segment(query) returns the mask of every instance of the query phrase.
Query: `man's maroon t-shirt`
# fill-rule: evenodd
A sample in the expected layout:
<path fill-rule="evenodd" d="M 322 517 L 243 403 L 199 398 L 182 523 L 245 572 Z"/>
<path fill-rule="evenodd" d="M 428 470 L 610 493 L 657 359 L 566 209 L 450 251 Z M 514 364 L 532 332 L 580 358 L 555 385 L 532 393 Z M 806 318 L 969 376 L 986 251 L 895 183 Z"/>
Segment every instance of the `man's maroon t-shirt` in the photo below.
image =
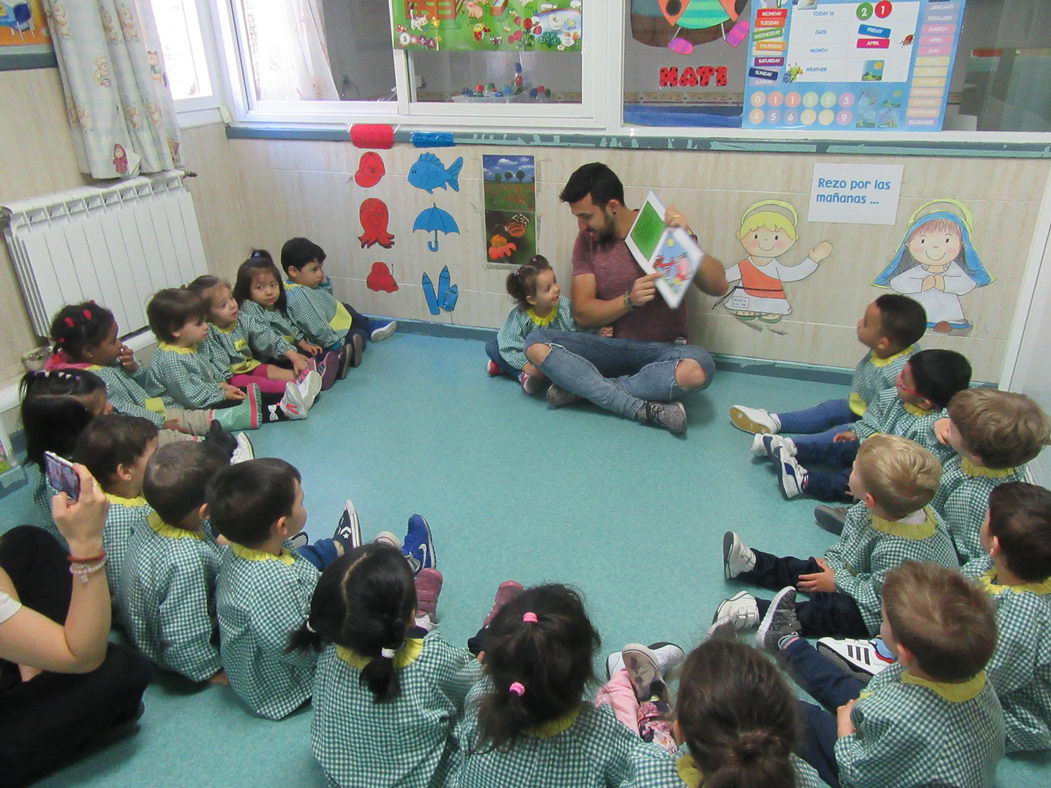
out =
<path fill-rule="evenodd" d="M 619 239 L 607 244 L 598 244 L 588 231 L 581 231 L 575 242 L 573 252 L 573 275 L 594 274 L 596 281 L 596 297 L 603 300 L 622 299 L 624 294 L 630 290 L 635 280 L 647 274 L 638 264 L 624 241 Z M 668 342 L 687 337 L 687 313 L 685 301 L 675 310 L 671 310 L 658 292 L 656 298 L 635 311 L 627 313 L 613 323 L 615 338 Z"/>

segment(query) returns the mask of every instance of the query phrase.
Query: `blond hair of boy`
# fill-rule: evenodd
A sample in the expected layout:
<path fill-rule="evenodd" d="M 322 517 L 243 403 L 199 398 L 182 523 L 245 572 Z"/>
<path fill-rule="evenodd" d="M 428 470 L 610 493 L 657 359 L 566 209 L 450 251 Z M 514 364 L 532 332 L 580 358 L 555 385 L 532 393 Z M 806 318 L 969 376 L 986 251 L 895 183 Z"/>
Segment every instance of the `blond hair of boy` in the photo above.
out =
<path fill-rule="evenodd" d="M 868 494 L 864 499 L 868 508 L 888 519 L 896 520 L 921 509 L 931 501 L 937 491 L 942 471 L 941 464 L 931 451 L 909 440 L 895 435 L 877 434 L 862 443 L 858 450 L 855 462 L 855 470 Z"/>

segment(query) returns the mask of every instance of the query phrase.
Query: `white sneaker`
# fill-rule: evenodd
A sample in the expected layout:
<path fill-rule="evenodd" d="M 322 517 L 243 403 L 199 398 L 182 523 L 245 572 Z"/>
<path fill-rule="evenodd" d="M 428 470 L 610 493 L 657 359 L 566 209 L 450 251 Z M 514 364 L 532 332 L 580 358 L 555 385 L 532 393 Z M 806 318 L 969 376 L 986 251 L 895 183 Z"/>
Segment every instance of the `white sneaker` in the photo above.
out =
<path fill-rule="evenodd" d="M 237 446 L 231 456 L 230 465 L 254 459 L 254 447 L 249 437 L 245 432 L 238 432 L 235 437 L 237 442 Z"/>
<path fill-rule="evenodd" d="M 383 531 L 377 535 L 373 541 L 375 543 L 389 544 L 400 552 L 402 548 L 402 542 L 394 533 L 387 531 Z"/>
<path fill-rule="evenodd" d="M 751 629 L 759 625 L 760 618 L 756 598 L 748 592 L 742 591 L 720 603 L 712 618 L 712 625 L 709 630 L 709 634 L 719 627 L 728 624 L 738 631 Z"/>
<path fill-rule="evenodd" d="M 738 405 L 734 405 L 730 409 L 729 413 L 731 421 L 736 428 L 752 433 L 768 433 L 775 434 L 780 431 L 780 424 L 775 414 L 772 414 L 765 410 Z"/>
<path fill-rule="evenodd" d="M 774 451 L 774 461 L 777 466 L 779 485 L 785 499 L 789 500 L 802 494 L 808 471 L 800 465 L 794 456 L 781 447 L 776 447 Z"/>
<path fill-rule="evenodd" d="M 666 675 L 685 659 L 685 653 L 682 648 L 675 644 L 666 642 L 649 644 L 648 649 L 652 651 L 655 656 L 656 662 L 662 674 Z M 624 668 L 623 651 L 616 651 L 608 655 L 606 662 L 607 679 L 619 670 Z M 630 644 L 624 648 L 629 648 L 635 644 Z"/>
<path fill-rule="evenodd" d="M 835 662 L 845 664 L 852 672 L 861 673 L 870 676 L 875 676 L 896 661 L 879 653 L 873 640 L 847 639 L 838 639 L 825 637 L 817 640 L 817 649 L 819 653 Z"/>
<path fill-rule="evenodd" d="M 299 420 L 308 418 L 309 409 L 305 404 L 302 393 L 297 383 L 293 381 L 289 381 L 286 386 L 284 395 L 278 405 L 288 420 Z"/>
<path fill-rule="evenodd" d="M 298 380 L 296 384 L 302 396 L 304 407 L 309 411 L 322 387 L 323 383 L 321 375 L 316 371 L 310 370 Z"/>
<path fill-rule="evenodd" d="M 370 337 L 371 341 L 376 342 L 382 341 L 388 338 L 397 331 L 398 325 L 397 321 L 392 320 L 386 325 L 376 329 L 370 333 Z"/>
<path fill-rule="evenodd" d="M 732 579 L 744 572 L 750 571 L 755 567 L 756 559 L 753 551 L 744 544 L 735 532 L 727 531 L 724 535 L 723 552 L 724 575 L 726 579 Z"/>
<path fill-rule="evenodd" d="M 764 433 L 757 433 L 753 439 L 751 447 L 751 455 L 757 457 L 774 457 L 774 448 L 781 448 L 792 456 L 796 455 L 796 447 L 793 440 L 778 434 Z"/>

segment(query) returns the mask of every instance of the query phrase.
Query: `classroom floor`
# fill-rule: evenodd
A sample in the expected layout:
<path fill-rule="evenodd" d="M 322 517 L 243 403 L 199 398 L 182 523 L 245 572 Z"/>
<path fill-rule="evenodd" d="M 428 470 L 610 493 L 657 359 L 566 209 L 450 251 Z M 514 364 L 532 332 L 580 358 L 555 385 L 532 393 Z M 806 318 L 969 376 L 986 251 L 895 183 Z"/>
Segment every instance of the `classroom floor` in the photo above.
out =
<path fill-rule="evenodd" d="M 721 371 L 710 389 L 687 398 L 690 430 L 686 439 L 623 420 L 589 406 L 550 411 L 543 397 L 527 398 L 509 378 L 488 379 L 481 341 L 399 334 L 367 351 L 363 365 L 319 400 L 308 421 L 266 427 L 252 434 L 258 456 L 280 455 L 302 471 L 311 536 L 329 536 L 346 497 L 355 500 L 366 539 L 387 528 L 402 535 L 408 516 L 417 512 L 429 518 L 445 583 L 439 606 L 442 634 L 451 643 L 463 643 L 477 628 L 500 581 L 513 578 L 527 585 L 557 580 L 580 588 L 604 643 L 595 670 L 602 669 L 605 654 L 629 642 L 675 641 L 688 650 L 703 637 L 717 604 L 743 586 L 722 579 L 721 538 L 725 529 L 739 529 L 747 543 L 781 554 L 819 555 L 833 538 L 812 524 L 813 500 L 783 501 L 771 469 L 749 457 L 750 437 L 732 427 L 725 413 L 734 402 L 791 409 L 847 393 L 842 386 Z M 145 695 L 145 712 L 136 732 L 58 772 L 40 785 L 324 785 L 323 776 L 309 752 L 310 707 L 278 723 L 251 717 L 228 687 L 195 687 L 176 677 L 159 674 Z M 999 786 L 1047 786 L 1051 756 L 1004 760 L 998 774 Z M 38 520 L 26 487 L 0 501 L 3 527 Z"/>

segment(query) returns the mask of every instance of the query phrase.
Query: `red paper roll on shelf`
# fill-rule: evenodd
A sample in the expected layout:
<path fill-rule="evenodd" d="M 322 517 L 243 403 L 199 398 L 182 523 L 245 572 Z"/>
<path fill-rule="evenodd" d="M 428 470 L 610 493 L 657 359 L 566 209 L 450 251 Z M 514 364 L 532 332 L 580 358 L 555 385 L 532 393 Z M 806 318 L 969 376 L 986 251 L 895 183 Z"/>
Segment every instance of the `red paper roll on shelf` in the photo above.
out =
<path fill-rule="evenodd" d="M 372 148 L 389 149 L 393 147 L 394 141 L 394 127 L 388 124 L 352 124 L 350 131 L 350 138 L 353 144 L 360 148 Z"/>

